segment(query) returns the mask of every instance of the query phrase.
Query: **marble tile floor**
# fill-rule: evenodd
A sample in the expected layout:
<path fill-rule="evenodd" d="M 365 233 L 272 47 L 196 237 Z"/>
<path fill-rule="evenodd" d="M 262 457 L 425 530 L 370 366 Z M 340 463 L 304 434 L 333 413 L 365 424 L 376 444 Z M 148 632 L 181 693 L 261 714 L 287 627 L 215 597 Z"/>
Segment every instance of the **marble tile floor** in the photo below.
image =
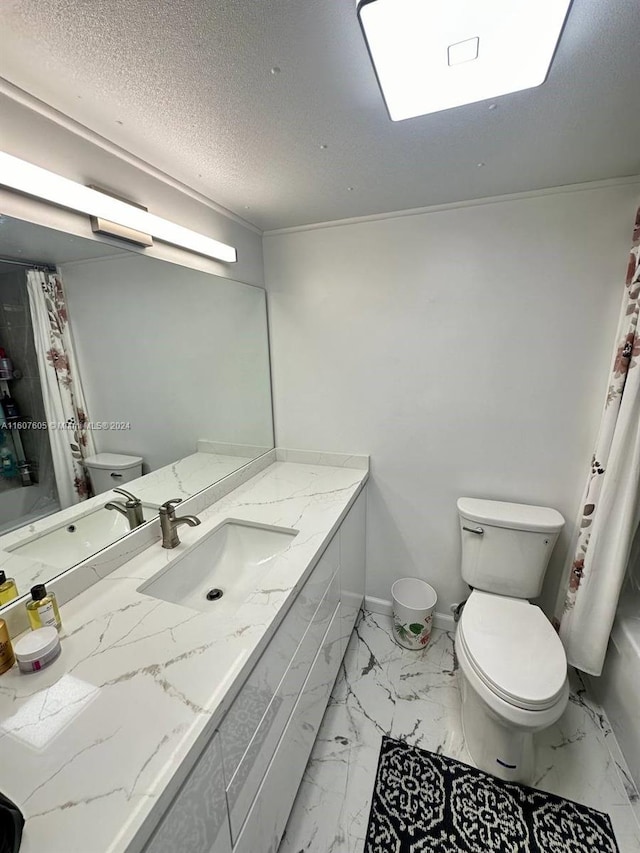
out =
<path fill-rule="evenodd" d="M 352 636 L 278 853 L 362 853 L 382 734 L 473 764 L 463 742 L 460 717 L 460 700 L 452 633 L 435 630 L 430 646 L 422 652 L 412 652 L 397 645 L 392 637 L 390 617 L 363 611 Z M 611 817 L 621 853 L 640 853 L 640 799 L 602 708 L 589 697 L 582 679 L 572 672 L 570 704 L 558 723 L 538 736 L 537 769 L 534 786 L 607 812 Z"/>

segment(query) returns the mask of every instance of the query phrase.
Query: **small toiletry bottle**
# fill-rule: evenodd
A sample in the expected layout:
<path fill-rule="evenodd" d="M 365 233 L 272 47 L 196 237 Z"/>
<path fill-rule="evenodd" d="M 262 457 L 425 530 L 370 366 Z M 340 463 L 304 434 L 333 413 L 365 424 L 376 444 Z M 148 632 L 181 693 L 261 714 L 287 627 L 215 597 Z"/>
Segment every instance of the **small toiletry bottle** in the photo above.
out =
<path fill-rule="evenodd" d="M 4 446 L 0 449 L 0 471 L 5 478 L 12 478 L 18 476 L 18 469 L 16 464 L 14 455 L 8 447 Z"/>
<path fill-rule="evenodd" d="M 0 674 L 4 673 L 14 665 L 15 661 L 15 656 L 5 620 L 0 620 Z"/>
<path fill-rule="evenodd" d="M 27 602 L 26 606 L 29 620 L 32 630 L 36 630 L 43 627 L 54 627 L 59 631 L 61 627 L 61 620 L 56 597 L 54 593 L 47 593 L 45 584 L 38 584 L 31 588 L 32 601 Z"/>
<path fill-rule="evenodd" d="M 13 365 L 11 359 L 8 358 L 4 349 L 0 347 L 0 379 L 8 380 L 13 378 Z"/>
<path fill-rule="evenodd" d="M 17 406 L 15 402 L 5 390 L 1 402 L 3 411 L 6 420 L 17 420 L 20 416 Z"/>
<path fill-rule="evenodd" d="M 33 484 L 30 470 L 30 466 L 28 462 L 25 461 L 18 464 L 18 474 L 19 474 L 22 486 L 29 486 Z"/>
<path fill-rule="evenodd" d="M 18 597 L 18 591 L 16 583 L 13 578 L 7 578 L 4 571 L 0 569 L 0 606 L 6 604 L 17 597 Z"/>

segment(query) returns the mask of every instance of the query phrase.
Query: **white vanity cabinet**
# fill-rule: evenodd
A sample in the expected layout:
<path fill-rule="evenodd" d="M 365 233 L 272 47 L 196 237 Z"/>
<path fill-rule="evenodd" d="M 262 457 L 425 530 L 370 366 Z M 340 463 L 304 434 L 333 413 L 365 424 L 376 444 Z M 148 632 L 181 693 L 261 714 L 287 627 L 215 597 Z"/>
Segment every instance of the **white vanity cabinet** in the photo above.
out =
<path fill-rule="evenodd" d="M 232 852 L 219 737 L 214 735 L 193 768 L 144 849 L 143 853 L 227 853 Z"/>
<path fill-rule="evenodd" d="M 276 853 L 364 596 L 365 558 L 366 493 L 363 488 L 220 723 L 219 728 L 165 816 L 143 853 Z"/>

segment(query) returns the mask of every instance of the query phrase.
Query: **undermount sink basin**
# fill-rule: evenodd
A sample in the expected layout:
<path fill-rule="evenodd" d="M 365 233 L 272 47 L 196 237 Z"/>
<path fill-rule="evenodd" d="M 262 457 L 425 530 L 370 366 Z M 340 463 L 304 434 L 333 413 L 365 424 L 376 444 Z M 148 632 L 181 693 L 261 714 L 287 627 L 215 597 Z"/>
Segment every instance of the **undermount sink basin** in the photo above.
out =
<path fill-rule="evenodd" d="M 297 530 L 256 524 L 251 522 L 227 519 L 192 549 L 139 587 L 138 591 L 150 596 L 200 611 L 211 613 L 237 609 L 257 587 L 274 559 L 288 548 L 297 534 Z"/>
<path fill-rule="evenodd" d="M 68 520 L 64 523 L 38 535 L 26 542 L 6 549 L 12 553 L 39 561 L 58 568 L 65 569 L 88 558 L 119 539 L 131 530 L 125 517 L 115 510 L 107 510 L 102 506 L 92 511 Z M 158 516 L 158 509 L 143 504 L 143 516 L 146 522 Z"/>

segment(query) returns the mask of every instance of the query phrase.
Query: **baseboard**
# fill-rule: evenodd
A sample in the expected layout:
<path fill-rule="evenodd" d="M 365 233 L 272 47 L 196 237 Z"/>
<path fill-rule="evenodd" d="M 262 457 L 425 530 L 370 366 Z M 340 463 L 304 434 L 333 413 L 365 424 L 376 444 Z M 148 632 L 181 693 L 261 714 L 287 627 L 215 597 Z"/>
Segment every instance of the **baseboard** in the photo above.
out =
<path fill-rule="evenodd" d="M 393 612 L 392 602 L 389 600 L 382 599 L 371 596 L 365 596 L 365 600 L 364 605 L 366 609 L 379 614 L 391 617 Z M 451 632 L 455 632 L 455 622 L 452 615 L 435 611 L 433 615 L 433 621 L 434 627 Z"/>
<path fill-rule="evenodd" d="M 391 601 L 378 598 L 366 595 L 365 597 L 364 604 L 365 609 L 378 614 L 392 616 L 392 605 Z"/>

